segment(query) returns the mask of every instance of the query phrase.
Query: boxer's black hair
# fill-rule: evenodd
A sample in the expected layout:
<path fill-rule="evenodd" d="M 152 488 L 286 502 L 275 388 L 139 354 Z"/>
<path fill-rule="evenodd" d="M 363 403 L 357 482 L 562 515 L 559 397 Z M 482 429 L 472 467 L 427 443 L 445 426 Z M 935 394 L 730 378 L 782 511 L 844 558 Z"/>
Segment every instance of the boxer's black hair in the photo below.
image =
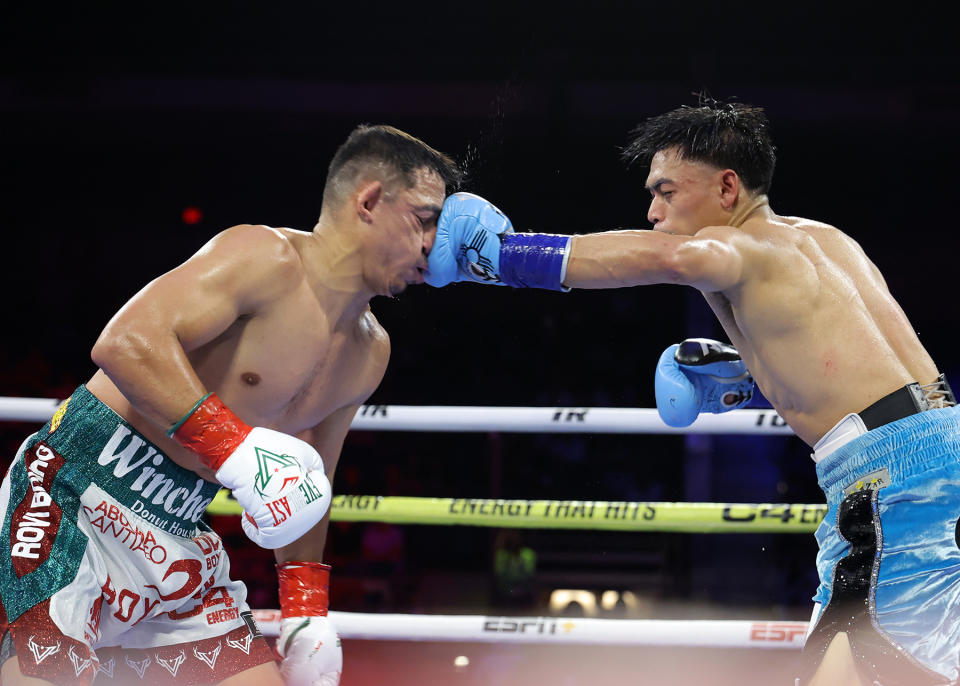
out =
<path fill-rule="evenodd" d="M 769 192 L 776 163 L 775 149 L 769 133 L 769 122 L 762 108 L 735 102 L 721 103 L 701 93 L 698 106 L 684 106 L 646 120 L 631 130 L 629 142 L 622 152 L 622 158 L 629 166 L 637 163 L 648 166 L 656 152 L 676 147 L 682 159 L 706 163 L 720 169 L 734 169 L 749 190 L 765 194 Z"/>
<path fill-rule="evenodd" d="M 450 157 L 434 149 L 419 139 L 391 126 L 362 124 L 354 129 L 343 144 L 338 148 L 329 166 L 323 198 L 325 202 L 341 198 L 359 177 L 361 172 L 379 168 L 384 176 L 399 176 L 408 189 L 416 183 L 415 174 L 418 169 L 427 168 L 437 173 L 444 182 L 446 192 L 457 189 L 463 176 L 456 162 Z"/>

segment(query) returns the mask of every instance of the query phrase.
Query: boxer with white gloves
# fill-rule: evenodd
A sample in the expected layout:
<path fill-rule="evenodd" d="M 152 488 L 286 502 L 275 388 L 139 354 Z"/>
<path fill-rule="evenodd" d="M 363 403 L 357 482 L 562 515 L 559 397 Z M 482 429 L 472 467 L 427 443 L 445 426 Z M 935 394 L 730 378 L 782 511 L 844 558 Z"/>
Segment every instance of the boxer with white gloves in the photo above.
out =
<path fill-rule="evenodd" d="M 0 490 L 0 519 L 20 518 L 20 497 L 2 497 L 37 489 L 37 475 L 23 466 L 42 465 L 45 489 L 63 512 L 55 541 L 17 541 L 0 582 L 0 643 L 3 647 L 0 672 L 4 685 L 43 682 L 91 685 L 101 666 L 111 665 L 116 683 L 175 683 L 184 686 L 225 682 L 271 686 L 336 684 L 342 663 L 336 633 L 326 616 L 329 568 L 322 564 L 329 522 L 330 484 L 354 415 L 383 380 L 391 351 L 390 338 L 370 309 L 370 299 L 422 283 L 442 204 L 461 174 L 453 160 L 408 134 L 388 126 L 357 126 L 330 162 L 317 224 L 308 230 L 242 224 L 219 232 L 188 260 L 149 282 L 112 317 L 90 353 L 99 371 L 77 389 L 45 429 L 25 444 Z M 219 538 L 200 517 L 222 484 L 231 490 L 245 510 L 241 521 L 247 537 L 273 552 L 280 577 L 284 621 L 279 649 L 285 657 L 280 667 L 252 618 L 240 568 L 231 565 Z M 104 528 L 122 525 L 138 533 L 138 546 Z M 36 642 L 60 647 L 35 660 Z M 116 259 L 137 259 L 125 246 Z"/>
<path fill-rule="evenodd" d="M 659 415 L 666 424 L 672 427 L 685 427 L 693 423 L 701 412 L 722 413 L 745 406 L 753 397 L 754 381 L 736 349 L 729 345 L 707 338 L 692 338 L 670 346 L 662 353 L 656 367 L 655 384 L 656 403 Z"/>

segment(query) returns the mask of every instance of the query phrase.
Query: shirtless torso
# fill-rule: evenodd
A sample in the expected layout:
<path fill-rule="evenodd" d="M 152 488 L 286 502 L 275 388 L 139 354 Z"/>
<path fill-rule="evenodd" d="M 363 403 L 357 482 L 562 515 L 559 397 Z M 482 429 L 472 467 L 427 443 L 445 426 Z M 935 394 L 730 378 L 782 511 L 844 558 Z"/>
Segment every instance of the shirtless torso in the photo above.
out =
<path fill-rule="evenodd" d="M 836 228 L 812 220 L 775 215 L 764 193 L 747 191 L 736 171 L 686 159 L 669 146 L 653 153 L 646 185 L 652 196 L 648 212 L 654 231 L 615 231 L 574 237 L 564 284 L 575 288 L 605 288 L 665 283 L 693 286 L 703 294 L 765 396 L 801 439 L 812 447 L 848 414 L 859 413 L 907 384 L 936 385 L 940 373 L 877 269 L 856 242 Z M 821 585 L 815 598 L 829 609 L 819 616 L 810 639 L 813 675 L 810 685 L 873 683 L 865 675 L 889 669 L 888 656 L 897 653 L 876 629 L 877 615 L 867 613 L 866 593 L 877 598 L 911 580 L 917 603 L 904 602 L 904 625 L 892 624 L 889 606 L 881 606 L 887 628 L 911 643 L 912 654 L 930 668 L 951 673 L 950 657 L 941 660 L 924 652 L 925 637 L 916 618 L 924 607 L 937 605 L 935 622 L 953 611 L 940 600 L 926 596 L 922 577 L 930 572 L 904 564 L 898 569 L 895 538 L 885 539 L 879 577 L 869 566 L 874 554 L 867 550 L 858 578 L 870 583 L 858 585 L 833 574 L 838 561 L 849 553 L 849 539 L 841 537 L 835 515 L 818 534 Z M 945 516 L 930 504 L 921 515 L 886 509 L 888 503 L 912 500 L 906 472 L 878 500 L 888 522 L 901 515 L 919 523 L 904 539 L 910 547 L 922 542 L 944 569 L 953 569 L 955 517 L 949 495 L 943 498 Z M 915 445 L 904 448 L 911 456 L 901 464 L 895 453 L 880 467 L 894 471 L 907 464 L 939 481 L 936 491 L 950 494 L 954 477 L 936 471 L 936 461 Z M 870 468 L 845 474 L 846 462 L 819 462 L 829 484 L 831 513 L 835 513 L 845 485 L 864 477 Z M 868 506 L 863 511 L 858 531 L 882 531 L 881 523 Z M 933 385 L 927 399 L 929 408 L 952 403 Z M 847 593 L 835 607 L 828 605 L 836 578 Z M 933 430 L 939 441 L 949 443 L 950 430 Z M 848 639 L 848 631 L 859 648 L 859 663 Z M 930 449 L 935 458 L 945 448 Z M 936 422 L 931 413 L 923 421 Z"/>
<path fill-rule="evenodd" d="M 116 486 L 121 500 L 136 488 L 119 485 L 119 478 L 150 459 L 137 479 L 150 477 L 151 501 L 169 515 L 180 499 L 217 492 L 177 466 L 231 489 L 243 511 L 242 530 L 256 543 L 275 551 L 282 619 L 278 646 L 283 646 L 280 670 L 266 644 L 246 662 L 229 662 L 219 677 L 228 686 L 279 686 L 283 683 L 336 683 L 342 668 L 342 652 L 327 613 L 330 566 L 322 564 L 329 518 L 330 486 L 353 415 L 382 381 L 390 354 L 390 340 L 370 310 L 372 298 L 398 294 L 411 284 L 422 283 L 447 185 L 460 177 L 454 161 L 407 134 L 387 126 L 357 126 L 330 162 L 320 218 L 311 232 L 244 224 L 222 231 L 185 262 L 149 283 L 120 309 L 103 330 L 90 354 L 99 369 L 63 408 L 67 436 L 84 435 L 82 458 L 92 460 L 83 483 L 70 483 L 78 495 Z M 129 571 L 123 593 L 140 598 L 160 591 L 150 558 L 142 571 L 133 548 L 111 558 L 111 567 L 90 572 L 62 568 L 47 597 L 41 593 L 32 609 L 65 636 L 84 632 L 69 624 L 83 617 L 50 618 L 44 604 L 61 598 L 82 609 L 88 589 L 99 609 L 100 591 Z M 222 575 L 201 579 L 204 549 L 220 545 L 213 532 L 184 528 L 177 528 L 160 514 L 136 515 L 147 506 L 137 499 L 117 501 L 128 508 L 126 516 L 155 526 L 169 548 L 185 555 L 158 578 L 161 585 L 177 572 L 190 570 L 189 581 L 211 585 L 221 580 L 234 605 L 236 631 L 252 635 L 252 629 L 241 617 L 247 590 L 232 578 L 226 556 L 207 559 L 206 568 Z M 201 619 L 159 630 L 169 649 L 217 640 L 235 628 L 219 623 L 209 626 Z M 189 589 L 160 596 L 174 604 L 137 625 L 153 637 L 152 621 L 179 621 L 196 616 L 193 591 Z M 4 683 L 23 683 L 24 673 L 47 679 L 70 665 L 21 663 L 16 657 L 2 664 Z M 125 625 L 110 629 L 111 648 L 139 650 L 145 640 Z M 103 572 L 108 575 L 75 592 L 72 574 L 84 579 Z M 75 514 L 77 526 L 93 526 L 87 505 Z M 3 587 L 4 600 L 16 597 L 20 588 L 12 581 Z M 80 425 L 80 417 L 98 427 L 112 425 L 101 435 Z M 94 655 L 96 636 L 81 648 Z M 152 444 L 132 435 L 128 425 Z M 111 409 L 126 421 L 117 423 Z M 282 469 L 284 478 L 270 481 Z"/>
<path fill-rule="evenodd" d="M 911 382 L 934 383 L 939 373 L 879 272 L 855 241 L 835 228 L 819 222 L 773 214 L 765 195 L 741 194 L 724 212 L 718 198 L 704 190 L 723 186 L 717 178 L 726 172 L 680 159 L 671 152 L 661 152 L 653 157 L 647 185 L 654 197 L 649 215 L 655 226 L 655 231 L 616 231 L 574 237 L 564 285 L 576 288 L 605 288 L 660 283 L 690 284 L 702 292 L 767 399 L 803 440 L 812 446 L 845 415 L 861 411 L 887 394 Z"/>
<path fill-rule="evenodd" d="M 737 228 L 706 229 L 701 235 L 725 240 L 743 257 L 742 280 L 720 292 L 703 294 L 769 401 L 804 441 L 813 446 L 844 415 L 862 410 L 882 397 L 912 381 L 927 384 L 937 381 L 938 371 L 903 312 L 889 292 L 881 274 L 852 239 L 832 227 L 805 219 L 761 213 Z"/>
<path fill-rule="evenodd" d="M 345 311 L 323 289 L 312 286 L 304 253 L 309 251 L 310 234 L 286 229 L 247 226 L 234 228 L 214 242 L 215 247 L 178 269 L 187 270 L 224 269 L 223 254 L 240 242 L 251 255 L 274 251 L 286 254 L 259 276 L 267 282 L 280 278 L 288 284 L 255 311 L 241 313 L 225 330 L 194 347 L 182 339 L 187 359 L 205 389 L 215 391 L 225 404 L 251 425 L 262 426 L 310 440 L 312 431 L 326 420 L 361 404 L 379 384 L 389 359 L 389 338 L 368 307 Z M 160 447 L 174 461 L 208 480 L 216 479 L 195 454 L 167 436 L 161 425 L 141 414 L 102 369 L 87 384 L 88 389 Z M 174 289 L 158 297 L 180 307 L 195 294 Z M 228 259 L 242 272 L 245 259 L 234 252 Z M 336 455 L 321 454 L 330 473 Z M 151 293 L 146 299 L 152 309 L 157 307 L 158 293 Z M 152 284 L 154 292 L 163 287 Z"/>

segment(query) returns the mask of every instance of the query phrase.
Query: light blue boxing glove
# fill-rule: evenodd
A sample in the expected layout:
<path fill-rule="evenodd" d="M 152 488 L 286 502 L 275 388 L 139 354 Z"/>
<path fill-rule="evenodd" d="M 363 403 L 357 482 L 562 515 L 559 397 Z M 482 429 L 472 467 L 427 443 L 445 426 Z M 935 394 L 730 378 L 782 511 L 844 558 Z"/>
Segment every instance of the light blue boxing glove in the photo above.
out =
<path fill-rule="evenodd" d="M 428 259 L 428 269 L 424 275 L 425 282 L 432 286 L 441 287 L 453 282 L 468 280 L 503 285 L 500 275 L 500 252 L 502 235 L 514 233 L 511 222 L 499 209 L 479 196 L 470 193 L 458 192 L 446 198 L 438 221 L 437 234 Z"/>
<path fill-rule="evenodd" d="M 657 407 L 661 419 L 668 425 L 674 427 L 684 427 L 693 423 L 701 412 L 720 413 L 745 406 L 753 397 L 754 381 L 736 349 L 729 345 L 714 340 L 702 338 L 692 338 L 670 346 L 661 355 L 657 365 L 655 380 L 655 391 Z"/>
<path fill-rule="evenodd" d="M 479 196 L 461 191 L 450 196 L 445 201 L 438 221 L 436 237 L 428 259 L 428 269 L 424 274 L 425 283 L 435 287 L 441 287 L 453 282 L 470 281 L 489 284 L 567 290 L 562 285 L 568 254 L 569 236 L 534 233 L 516 234 L 508 218 L 495 206 Z"/>

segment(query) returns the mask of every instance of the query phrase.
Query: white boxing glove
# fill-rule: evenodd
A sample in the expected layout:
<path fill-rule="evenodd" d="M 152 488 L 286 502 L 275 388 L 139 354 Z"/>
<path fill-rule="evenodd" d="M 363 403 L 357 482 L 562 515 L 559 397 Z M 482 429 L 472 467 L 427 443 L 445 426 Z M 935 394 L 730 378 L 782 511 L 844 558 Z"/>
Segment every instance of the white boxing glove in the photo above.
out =
<path fill-rule="evenodd" d="M 290 435 L 262 427 L 250 427 L 225 406 L 215 394 L 211 393 L 198 403 L 192 411 L 170 429 L 169 435 L 199 455 L 204 464 L 215 471 L 217 480 L 230 491 L 244 509 L 242 524 L 245 533 L 252 541 L 265 548 L 278 548 L 297 540 L 321 520 L 328 510 L 331 499 L 331 487 L 324 472 L 322 458 L 310 445 Z"/>
<path fill-rule="evenodd" d="M 330 566 L 319 563 L 292 561 L 277 566 L 280 590 L 279 594 L 282 618 L 280 633 L 276 646 L 283 659 L 280 668 L 287 686 L 337 686 L 342 672 L 342 651 L 339 637 L 328 615 Z"/>

